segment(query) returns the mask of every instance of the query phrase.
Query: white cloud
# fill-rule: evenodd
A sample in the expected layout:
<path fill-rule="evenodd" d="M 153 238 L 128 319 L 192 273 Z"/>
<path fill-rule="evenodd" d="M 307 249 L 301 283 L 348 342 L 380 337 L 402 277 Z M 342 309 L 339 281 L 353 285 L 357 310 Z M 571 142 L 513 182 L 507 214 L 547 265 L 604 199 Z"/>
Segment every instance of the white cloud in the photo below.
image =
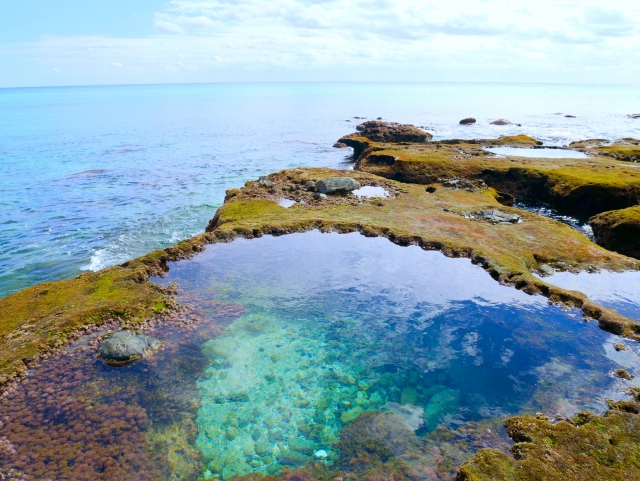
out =
<path fill-rule="evenodd" d="M 114 62 L 111 64 L 113 67 L 122 68 L 123 66 L 123 64 L 119 62 Z"/>
<path fill-rule="evenodd" d="M 343 72 L 361 72 L 365 80 L 387 79 L 396 72 L 397 80 L 405 79 L 407 70 L 421 76 L 413 80 L 438 78 L 439 71 L 460 80 L 545 80 L 566 81 L 571 74 L 576 78 L 607 81 L 614 83 L 640 78 L 640 37 L 637 26 L 640 22 L 640 10 L 629 8 L 627 0 L 608 0 L 606 10 L 600 0 L 583 0 L 578 4 L 562 4 L 548 0 L 540 0 L 524 9 L 511 0 L 440 2 L 424 0 L 173 0 L 152 19 L 156 32 L 153 36 L 132 39 L 99 37 L 44 38 L 36 43 L 0 47 L 0 54 L 28 57 L 66 68 L 83 65 L 85 71 L 99 61 L 115 66 L 108 58 L 119 58 L 124 65 L 136 65 L 136 71 L 127 68 L 127 75 L 147 75 L 142 81 L 153 82 L 155 77 L 170 71 L 180 81 L 234 80 L 261 79 L 260 72 L 272 79 L 290 80 L 290 72 L 326 72 L 325 79 L 343 79 Z"/>

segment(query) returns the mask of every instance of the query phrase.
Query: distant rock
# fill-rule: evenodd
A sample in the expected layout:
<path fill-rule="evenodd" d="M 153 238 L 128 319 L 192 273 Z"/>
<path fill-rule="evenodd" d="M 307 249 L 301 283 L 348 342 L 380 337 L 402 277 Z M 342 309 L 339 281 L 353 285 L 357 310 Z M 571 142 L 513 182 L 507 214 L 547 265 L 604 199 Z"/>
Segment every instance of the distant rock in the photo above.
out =
<path fill-rule="evenodd" d="M 338 177 L 334 178 L 328 178 L 316 182 L 316 189 L 322 194 L 345 193 L 358 189 L 360 185 L 357 181 L 349 177 Z"/>
<path fill-rule="evenodd" d="M 490 122 L 491 123 L 489 124 L 502 126 L 507 125 L 511 125 L 513 124 L 509 121 L 504 119 L 500 119 Z"/>
<path fill-rule="evenodd" d="M 347 144 L 340 142 L 335 142 L 337 143 L 333 144 L 333 148 L 347 148 L 348 146 Z"/>
<path fill-rule="evenodd" d="M 461 126 L 462 125 L 469 125 L 477 123 L 475 118 L 465 118 L 459 122 Z"/>
<path fill-rule="evenodd" d="M 392 143 L 403 142 L 425 142 L 431 139 L 432 135 L 419 129 L 413 125 L 407 124 L 400 124 L 393 122 L 386 122 L 375 120 L 371 120 L 358 125 L 356 129 L 361 133 L 359 134 L 375 142 L 388 142 Z"/>
<path fill-rule="evenodd" d="M 633 119 L 640 119 L 640 114 L 631 114 L 627 116 L 628 118 Z"/>
<path fill-rule="evenodd" d="M 127 330 L 121 330 L 105 338 L 100 344 L 98 348 L 98 354 L 107 364 L 114 365 L 124 365 L 142 358 L 151 350 L 156 347 L 159 343 L 156 339 Z"/>
<path fill-rule="evenodd" d="M 576 116 L 572 115 L 565 115 L 566 118 L 576 118 Z"/>

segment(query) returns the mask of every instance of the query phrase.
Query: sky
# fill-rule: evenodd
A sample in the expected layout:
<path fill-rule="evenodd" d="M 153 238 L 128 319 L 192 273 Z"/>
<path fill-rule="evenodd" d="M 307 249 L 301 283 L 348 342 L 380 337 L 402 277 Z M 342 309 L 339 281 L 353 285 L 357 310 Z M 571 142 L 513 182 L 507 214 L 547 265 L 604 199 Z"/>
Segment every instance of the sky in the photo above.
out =
<path fill-rule="evenodd" d="M 579 2 L 486 0 L 59 0 L 0 0 L 0 87 L 211 82 L 344 81 L 418 81 L 640 84 L 640 2 L 629 0 L 583 0 Z"/>

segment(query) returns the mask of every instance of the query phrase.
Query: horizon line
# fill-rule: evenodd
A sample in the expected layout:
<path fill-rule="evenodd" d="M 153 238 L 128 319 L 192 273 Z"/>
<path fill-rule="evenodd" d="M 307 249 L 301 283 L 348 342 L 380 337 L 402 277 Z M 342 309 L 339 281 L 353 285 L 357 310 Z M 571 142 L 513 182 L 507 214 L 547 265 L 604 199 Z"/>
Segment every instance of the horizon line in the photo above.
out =
<path fill-rule="evenodd" d="M 299 81 L 244 81 L 178 82 L 138 83 L 91 84 L 67 85 L 16 86 L 6 87 L 0 87 L 0 90 L 41 89 L 70 88 L 122 87 L 167 86 L 194 85 L 227 85 L 244 84 L 249 85 L 253 84 L 257 85 L 272 84 L 417 84 L 490 84 L 513 85 L 548 85 L 569 86 L 580 85 L 578 86 L 609 87 L 637 87 L 637 84 L 594 83 L 562 82 L 520 82 L 514 81 L 510 82 L 500 81 L 401 81 L 375 80 L 341 80 L 307 81 L 301 80 Z"/>

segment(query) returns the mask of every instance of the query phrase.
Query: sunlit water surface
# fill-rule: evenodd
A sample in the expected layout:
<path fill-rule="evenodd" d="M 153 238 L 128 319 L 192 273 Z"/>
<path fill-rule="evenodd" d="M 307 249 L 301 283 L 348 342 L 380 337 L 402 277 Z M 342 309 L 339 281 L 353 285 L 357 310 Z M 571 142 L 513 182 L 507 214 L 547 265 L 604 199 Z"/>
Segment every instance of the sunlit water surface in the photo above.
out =
<path fill-rule="evenodd" d="M 528 134 L 550 145 L 563 145 L 578 139 L 639 137 L 640 121 L 627 118 L 630 106 L 640 103 L 640 91 L 635 87 L 515 84 L 310 83 L 306 84 L 226 84 L 0 89 L 0 297 L 39 282 L 69 278 L 84 270 L 96 270 L 119 263 L 201 232 L 224 198 L 224 191 L 271 172 L 294 166 L 346 167 L 350 149 L 332 149 L 332 144 L 362 121 L 353 117 L 380 118 L 422 126 L 437 138 L 495 138 L 501 135 Z M 489 122 L 503 117 L 521 125 L 495 126 Z M 473 115 L 479 122 L 470 126 L 459 126 L 459 120 Z"/>
<path fill-rule="evenodd" d="M 607 398 L 622 399 L 624 389 L 639 383 L 616 378 L 612 372 L 623 367 L 640 376 L 639 347 L 600 330 L 595 322 L 585 323 L 577 310 L 564 311 L 541 298 L 501 285 L 467 259 L 455 259 L 414 247 L 401 247 L 381 238 L 313 232 L 212 245 L 192 260 L 171 263 L 169 274 L 157 283 L 180 285 L 179 302 L 193 306 L 189 318 L 200 321 L 185 327 L 171 323 L 147 327 L 146 333 L 161 340 L 163 348 L 148 358 L 121 368 L 107 367 L 90 351 L 80 349 L 89 339 L 32 371 L 26 380 L 0 401 L 0 471 L 11 479 L 106 480 L 229 478 L 235 474 L 279 472 L 284 466 L 295 467 L 315 459 L 342 470 L 339 439 L 360 414 L 375 410 L 392 413 L 416 443 L 408 458 L 426 480 L 453 480 L 454 468 L 480 448 L 490 446 L 504 449 L 508 443 L 499 427 L 504 416 L 525 412 L 570 415 L 582 410 L 605 411 Z M 574 275 L 572 285 L 624 311 L 640 290 L 627 283 L 606 283 L 616 295 L 604 296 Z M 613 343 L 624 343 L 629 349 L 617 352 Z"/>

